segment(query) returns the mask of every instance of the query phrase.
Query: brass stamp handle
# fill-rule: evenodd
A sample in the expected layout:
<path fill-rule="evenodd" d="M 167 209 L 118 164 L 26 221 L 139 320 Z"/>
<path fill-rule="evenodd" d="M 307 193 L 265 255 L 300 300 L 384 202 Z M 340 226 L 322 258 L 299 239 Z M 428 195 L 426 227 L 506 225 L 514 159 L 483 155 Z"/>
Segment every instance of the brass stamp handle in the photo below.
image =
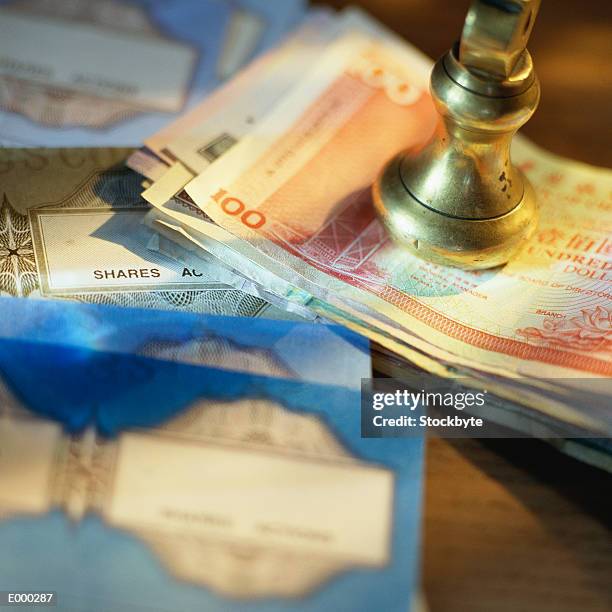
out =
<path fill-rule="evenodd" d="M 514 71 L 524 52 L 538 12 L 540 0 L 476 0 L 472 4 L 467 15 L 461 38 L 459 50 L 459 61 L 470 70 L 502 80 L 509 79 Z"/>
<path fill-rule="evenodd" d="M 374 204 L 380 217 L 394 239 L 421 256 L 434 261 L 466 268 L 489 268 L 505 263 L 533 232 L 538 217 L 535 194 L 527 179 L 510 161 L 510 146 L 514 134 L 532 115 L 539 102 L 540 90 L 530 54 L 525 47 L 539 7 L 539 0 L 474 0 L 468 13 L 461 40 L 435 64 L 431 77 L 431 91 L 440 119 L 431 141 L 419 150 L 408 150 L 389 162 L 373 187 Z"/>

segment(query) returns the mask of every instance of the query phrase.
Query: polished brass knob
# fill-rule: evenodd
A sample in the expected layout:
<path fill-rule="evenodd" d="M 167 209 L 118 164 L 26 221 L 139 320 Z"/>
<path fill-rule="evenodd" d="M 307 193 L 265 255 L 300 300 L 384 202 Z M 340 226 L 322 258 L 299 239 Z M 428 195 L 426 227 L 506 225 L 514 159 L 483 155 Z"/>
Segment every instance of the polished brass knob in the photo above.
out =
<path fill-rule="evenodd" d="M 387 163 L 373 188 L 374 203 L 380 217 L 394 239 L 420 256 L 436 262 L 474 269 L 492 267 L 505 263 L 532 234 L 537 222 L 536 196 L 527 178 L 511 163 L 510 146 L 515 132 L 531 117 L 539 102 L 540 90 L 529 52 L 525 48 L 539 5 L 539 0 L 475 0 L 470 8 L 460 42 L 435 64 L 431 77 L 431 91 L 440 119 L 431 140 L 421 148 L 405 151 Z"/>

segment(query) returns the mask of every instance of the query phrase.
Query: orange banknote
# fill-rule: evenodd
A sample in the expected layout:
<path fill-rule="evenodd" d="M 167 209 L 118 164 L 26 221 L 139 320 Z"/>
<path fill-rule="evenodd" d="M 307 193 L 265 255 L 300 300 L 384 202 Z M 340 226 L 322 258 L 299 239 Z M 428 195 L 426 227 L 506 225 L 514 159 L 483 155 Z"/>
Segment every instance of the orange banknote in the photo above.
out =
<path fill-rule="evenodd" d="M 610 173 L 555 158 L 518 139 L 513 154 L 537 189 L 542 210 L 540 228 L 526 248 L 506 267 L 487 271 L 468 272 L 424 262 L 391 243 L 374 214 L 370 194 L 371 185 L 384 162 L 401 149 L 422 144 L 430 135 L 437 119 L 428 91 L 429 63 L 408 47 L 360 36 L 348 36 L 335 43 L 293 90 L 242 140 L 185 187 L 188 194 L 205 213 L 229 233 L 294 273 L 297 282 L 348 303 L 359 303 L 379 327 L 408 342 L 416 337 L 487 370 L 504 370 L 535 377 L 612 375 L 612 239 L 612 181 Z"/>

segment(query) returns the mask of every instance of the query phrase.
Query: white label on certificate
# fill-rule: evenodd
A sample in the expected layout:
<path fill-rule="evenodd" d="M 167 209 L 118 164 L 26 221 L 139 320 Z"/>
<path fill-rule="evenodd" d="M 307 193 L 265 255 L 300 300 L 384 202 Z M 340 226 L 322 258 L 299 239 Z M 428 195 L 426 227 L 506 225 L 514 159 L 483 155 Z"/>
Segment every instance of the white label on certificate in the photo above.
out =
<path fill-rule="evenodd" d="M 387 470 L 361 463 L 339 462 L 236 447 L 194 442 L 164 436 L 130 433 L 121 437 L 112 497 L 107 508 L 107 516 L 111 523 L 121 527 L 181 533 L 227 541 L 235 541 L 337 559 L 348 565 L 379 566 L 388 561 L 392 511 L 393 489 L 393 474 Z"/>
<path fill-rule="evenodd" d="M 197 269 L 187 274 L 182 264 L 146 247 L 153 232 L 142 223 L 148 209 L 62 209 L 31 209 L 30 218 L 42 294 L 48 295 L 62 295 L 103 291 L 118 291 L 186 289 L 195 288 L 194 275 L 198 275 Z"/>
<path fill-rule="evenodd" d="M 188 46 L 158 36 L 123 32 L 104 27 L 21 14 L 5 9 L 0 9 L 0 75 L 17 79 L 121 101 L 139 108 L 168 112 L 178 112 L 182 107 L 196 59 L 196 53 Z"/>

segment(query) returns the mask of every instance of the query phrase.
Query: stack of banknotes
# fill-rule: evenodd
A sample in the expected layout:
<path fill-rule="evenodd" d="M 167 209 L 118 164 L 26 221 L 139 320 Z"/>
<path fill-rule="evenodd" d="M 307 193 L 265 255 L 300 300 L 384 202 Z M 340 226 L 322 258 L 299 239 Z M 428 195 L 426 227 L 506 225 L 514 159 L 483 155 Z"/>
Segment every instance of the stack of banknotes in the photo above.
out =
<path fill-rule="evenodd" d="M 421 368 L 442 377 L 460 377 L 466 384 L 483 386 L 500 398 L 491 417 L 516 430 L 550 439 L 586 460 L 610 466 L 604 438 L 612 431 L 609 377 L 612 373 L 612 245 L 610 222 L 612 175 L 607 171 L 564 160 L 544 152 L 520 137 L 514 142 L 513 157 L 537 189 L 542 219 L 534 238 L 511 263 L 498 270 L 467 272 L 421 261 L 391 242 L 373 213 L 369 188 L 384 162 L 400 150 L 423 143 L 432 133 L 437 117 L 427 89 L 431 61 L 360 11 L 348 10 L 338 15 L 314 13 L 280 46 L 253 63 L 191 111 L 145 141 L 145 147 L 131 155 L 127 164 L 145 177 L 143 196 L 153 207 L 145 222 L 163 237 L 197 256 L 213 257 L 282 309 L 345 325 L 375 342 L 377 369 L 400 378 L 411 368 Z M 557 438 L 582 438 L 574 442 Z"/>

